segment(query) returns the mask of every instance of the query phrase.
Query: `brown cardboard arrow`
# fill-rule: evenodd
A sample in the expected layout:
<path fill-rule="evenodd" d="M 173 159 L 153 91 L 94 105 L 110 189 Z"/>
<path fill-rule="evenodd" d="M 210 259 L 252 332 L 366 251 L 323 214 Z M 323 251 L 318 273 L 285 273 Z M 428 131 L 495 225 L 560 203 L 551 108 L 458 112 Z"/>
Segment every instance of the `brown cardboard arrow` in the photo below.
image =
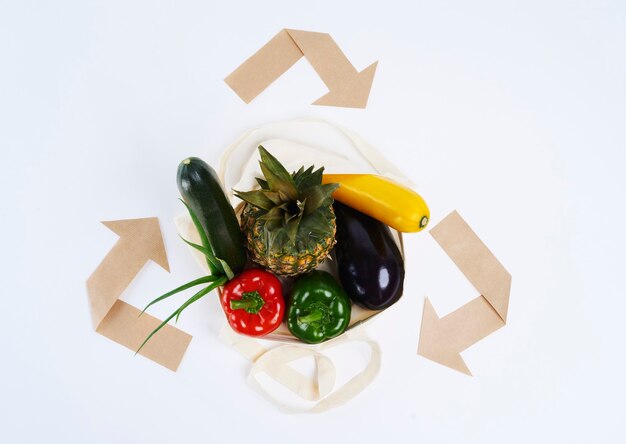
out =
<path fill-rule="evenodd" d="M 425 299 L 418 350 L 418 354 L 455 370 L 472 375 L 459 353 L 505 325 L 507 316 L 511 284 L 511 276 L 458 213 L 454 211 L 433 228 L 429 232 L 481 295 L 449 314 L 440 319 L 429 300 Z"/>
<path fill-rule="evenodd" d="M 169 272 L 169 266 L 157 217 L 102 222 L 103 224 L 121 237 L 116 243 L 87 281 L 87 288 L 92 319 L 94 327 L 97 332 L 134 351 L 138 348 L 146 337 L 162 322 L 158 319 L 145 313 L 140 317 L 141 310 L 118 299 L 134 278 L 148 261 L 152 260 Z M 173 326 L 166 325 L 160 334 L 153 337 L 151 341 L 145 345 L 139 353 L 171 370 L 176 371 L 192 337 Z"/>
<path fill-rule="evenodd" d="M 319 105 L 358 108 L 366 107 L 378 61 L 360 72 L 356 70 L 329 34 L 288 29 L 284 29 L 228 76 L 225 81 L 239 96 L 244 102 L 249 103 L 302 57 L 306 58 L 330 91 L 312 104 Z"/>

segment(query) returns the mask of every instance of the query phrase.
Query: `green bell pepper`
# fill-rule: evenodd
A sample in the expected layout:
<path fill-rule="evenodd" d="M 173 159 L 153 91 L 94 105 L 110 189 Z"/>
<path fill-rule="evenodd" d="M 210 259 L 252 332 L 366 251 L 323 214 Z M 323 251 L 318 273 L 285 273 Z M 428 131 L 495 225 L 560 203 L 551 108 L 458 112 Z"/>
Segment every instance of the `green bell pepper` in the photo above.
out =
<path fill-rule="evenodd" d="M 346 329 L 350 321 L 351 305 L 349 298 L 341 286 L 329 272 L 315 270 L 297 279 L 293 286 L 287 310 L 287 325 L 291 333 L 298 338 L 309 343 L 319 343 L 339 335 Z"/>

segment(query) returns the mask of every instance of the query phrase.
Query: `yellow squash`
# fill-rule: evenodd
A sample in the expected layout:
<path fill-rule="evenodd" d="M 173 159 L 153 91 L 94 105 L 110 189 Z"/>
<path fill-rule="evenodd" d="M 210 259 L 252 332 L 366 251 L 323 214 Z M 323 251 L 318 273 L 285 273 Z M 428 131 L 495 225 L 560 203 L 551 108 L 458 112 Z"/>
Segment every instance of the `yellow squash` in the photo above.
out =
<path fill-rule="evenodd" d="M 333 198 L 392 227 L 401 232 L 416 232 L 422 230 L 428 223 L 430 216 L 429 208 L 423 198 L 413 190 L 384 177 L 370 174 L 323 174 L 323 183 L 337 183 L 341 186 L 334 192 Z"/>

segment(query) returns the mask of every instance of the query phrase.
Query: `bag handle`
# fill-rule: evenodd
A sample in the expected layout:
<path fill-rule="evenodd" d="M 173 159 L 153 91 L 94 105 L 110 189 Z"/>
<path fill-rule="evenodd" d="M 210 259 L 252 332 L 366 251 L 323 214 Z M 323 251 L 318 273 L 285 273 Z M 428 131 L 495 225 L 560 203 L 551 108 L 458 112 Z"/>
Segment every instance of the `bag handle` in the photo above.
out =
<path fill-rule="evenodd" d="M 354 329 L 335 340 L 312 347 L 293 345 L 284 345 L 268 350 L 254 339 L 237 334 L 225 324 L 219 337 L 253 362 L 247 380 L 248 384 L 267 399 L 275 404 L 283 411 L 289 413 L 318 413 L 332 409 L 349 401 L 366 388 L 374 380 L 380 369 L 382 352 L 378 343 L 367 336 L 362 327 Z M 369 362 L 363 370 L 334 392 L 336 373 L 335 367 L 331 360 L 320 351 L 348 342 L 364 342 L 369 345 L 371 352 Z M 306 401 L 318 401 L 312 408 L 297 408 L 284 403 L 262 385 L 256 377 L 263 372 Z M 307 377 L 288 365 L 291 362 L 305 357 L 313 357 L 316 365 L 316 374 L 314 378 Z"/>
<path fill-rule="evenodd" d="M 335 126 L 338 129 L 348 138 L 355 149 L 379 174 L 406 184 L 412 187 L 413 183 L 406 175 L 390 162 L 375 148 L 359 136 L 343 127 Z M 232 155 L 243 140 L 259 128 L 253 128 L 247 131 L 223 151 L 220 158 L 219 163 L 218 175 L 221 182 L 226 186 L 226 177 L 227 166 Z M 298 119 L 293 122 L 316 122 L 331 125 L 323 119 Z M 229 198 L 232 198 L 232 191 L 227 188 L 226 191 Z"/>

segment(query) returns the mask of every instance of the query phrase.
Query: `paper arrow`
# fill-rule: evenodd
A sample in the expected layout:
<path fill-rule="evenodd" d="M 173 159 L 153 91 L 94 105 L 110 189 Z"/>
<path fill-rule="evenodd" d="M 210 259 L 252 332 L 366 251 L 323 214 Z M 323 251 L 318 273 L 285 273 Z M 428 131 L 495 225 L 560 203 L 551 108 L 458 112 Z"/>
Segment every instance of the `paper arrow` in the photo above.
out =
<path fill-rule="evenodd" d="M 97 332 L 134 351 L 138 348 L 148 334 L 160 324 L 160 320 L 147 314 L 140 316 L 141 310 L 120 300 L 120 296 L 147 262 L 152 260 L 169 272 L 169 266 L 157 217 L 102 222 L 103 224 L 121 237 L 87 280 L 87 289 L 93 325 Z M 175 372 L 192 337 L 173 326 L 166 325 L 160 334 L 155 336 L 139 353 Z"/>
<path fill-rule="evenodd" d="M 429 300 L 425 299 L 418 350 L 418 354 L 446 366 L 469 375 L 472 375 L 459 353 L 505 325 L 507 316 L 511 284 L 511 276 L 458 213 L 454 211 L 433 228 L 429 232 L 481 295 L 449 314 L 440 319 Z"/>
<path fill-rule="evenodd" d="M 330 91 L 312 104 L 319 105 L 358 108 L 366 107 L 378 61 L 360 72 L 356 70 L 329 34 L 288 29 L 284 29 L 228 76 L 225 81 L 239 96 L 244 102 L 249 103 L 302 57 L 306 58 Z"/>

